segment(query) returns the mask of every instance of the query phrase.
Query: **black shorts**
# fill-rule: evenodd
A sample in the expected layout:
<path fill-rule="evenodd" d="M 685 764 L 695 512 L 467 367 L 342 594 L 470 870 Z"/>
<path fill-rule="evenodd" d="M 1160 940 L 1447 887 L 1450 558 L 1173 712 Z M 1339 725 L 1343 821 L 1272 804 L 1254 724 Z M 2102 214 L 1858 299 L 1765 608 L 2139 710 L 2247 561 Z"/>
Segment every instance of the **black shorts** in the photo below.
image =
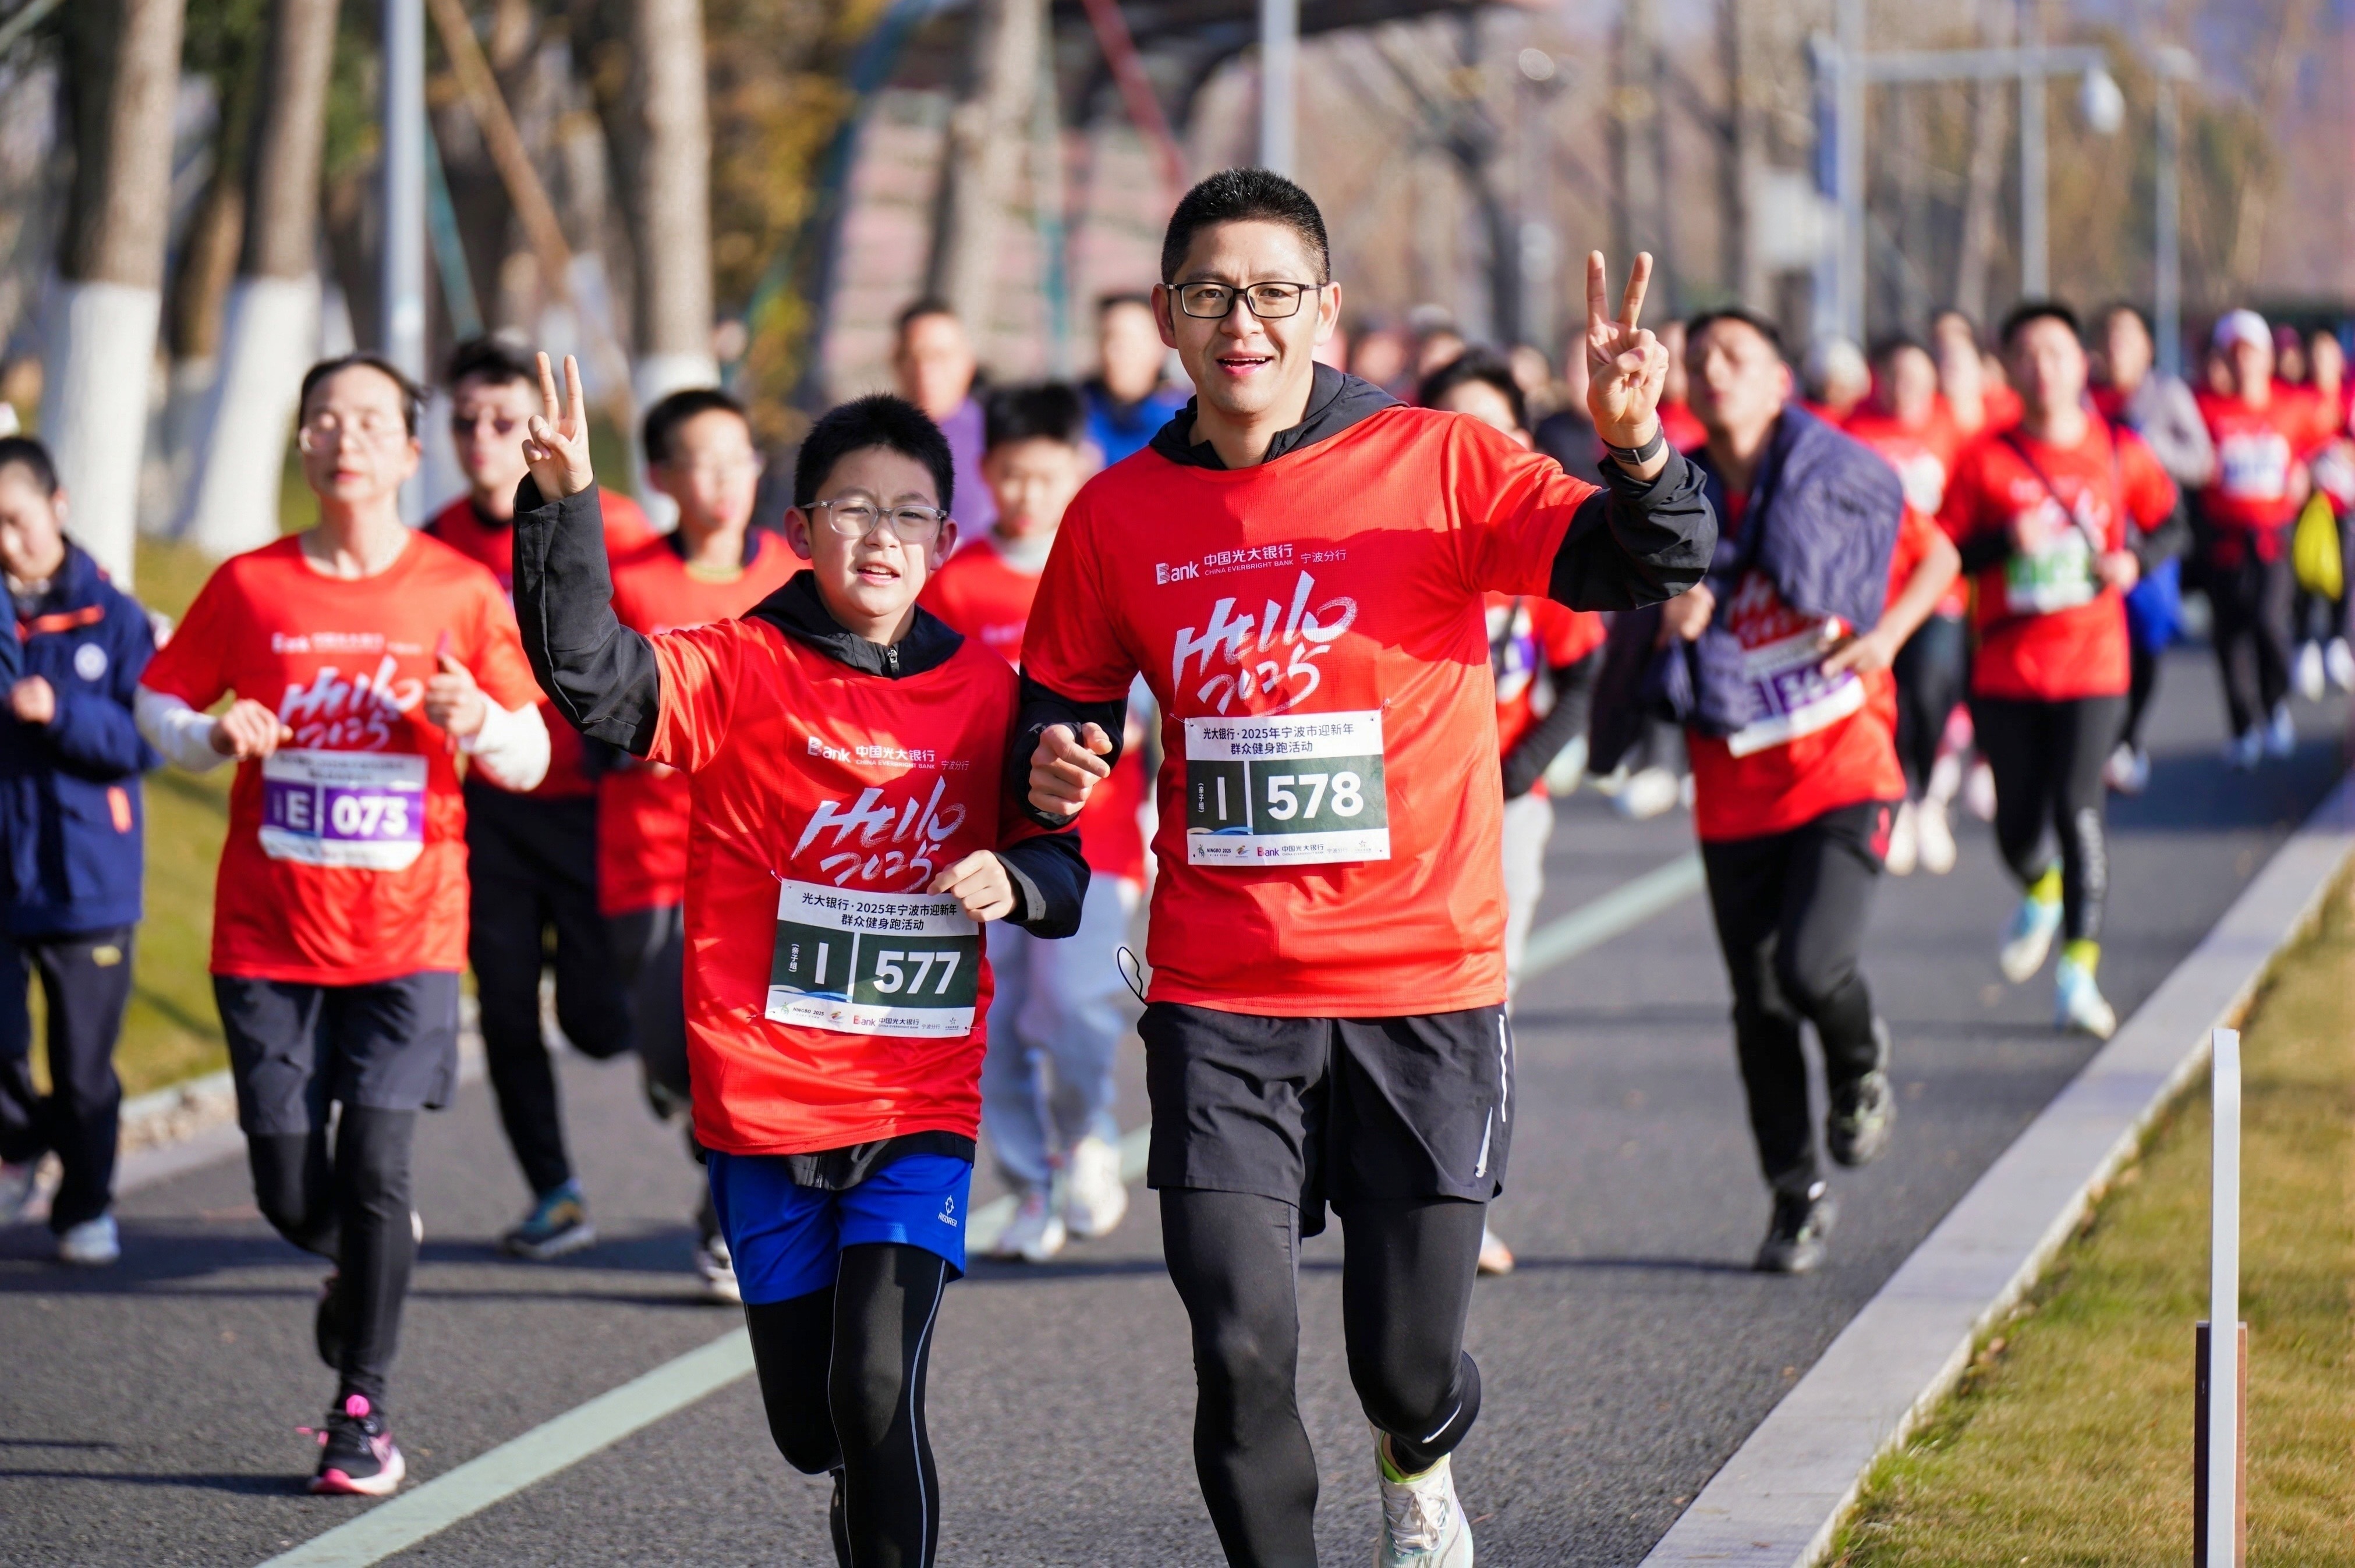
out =
<path fill-rule="evenodd" d="M 242 1131 L 254 1136 L 297 1134 L 325 1128 L 330 1102 L 395 1111 L 439 1109 L 449 1102 L 456 1086 L 459 978 L 455 972 L 421 971 L 367 984 L 331 986 L 215 975 L 212 982 L 226 1033 Z"/>
<path fill-rule="evenodd" d="M 1453 1199 L 1486 1202 L 1501 1192 L 1511 1136 L 1512 1042 L 1505 1010 L 1499 1005 L 1439 1014 L 1366 1019 L 1268 1017 L 1155 1001 L 1137 1025 L 1146 1046 L 1152 1130 L 1146 1182 L 1154 1189 L 1199 1189 L 1252 1193 L 1299 1205 L 1304 1235 L 1322 1230 L 1326 1203 L 1345 1206 L 1355 1199 Z"/>

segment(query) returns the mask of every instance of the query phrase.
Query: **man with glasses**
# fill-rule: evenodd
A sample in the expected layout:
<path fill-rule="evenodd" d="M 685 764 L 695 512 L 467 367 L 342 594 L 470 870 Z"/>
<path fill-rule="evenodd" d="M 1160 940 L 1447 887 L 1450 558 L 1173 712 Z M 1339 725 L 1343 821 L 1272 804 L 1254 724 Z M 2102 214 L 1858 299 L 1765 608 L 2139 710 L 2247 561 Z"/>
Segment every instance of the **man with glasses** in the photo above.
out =
<path fill-rule="evenodd" d="M 580 736 L 541 703 L 552 752 L 546 778 L 528 796 L 517 796 L 470 775 L 464 785 L 469 859 L 469 961 L 475 973 L 486 1066 L 503 1127 L 533 1196 L 530 1211 L 502 1240 L 511 1255 L 549 1261 L 593 1244 L 595 1233 L 568 1154 L 553 1065 L 542 1034 L 539 986 L 552 929 L 556 1017 L 567 1039 L 586 1054 L 602 1060 L 631 1049 L 627 1011 L 600 914 L 596 877 L 597 789 Z M 522 453 L 527 418 L 538 409 L 536 369 L 518 351 L 496 337 L 460 344 L 447 366 L 452 440 L 470 489 L 430 521 L 425 532 L 483 565 L 512 595 L 514 496 L 527 471 Z M 619 556 L 653 536 L 645 514 L 627 497 L 609 495 L 603 511 L 608 554 Z"/>
<path fill-rule="evenodd" d="M 1028 769 L 1028 804 L 1041 823 L 1071 821 L 1110 770 L 1133 677 L 1142 672 L 1165 716 L 1145 1045 L 1153 1123 L 1147 1183 L 1159 1192 L 1167 1266 L 1191 1319 L 1199 1394 L 1193 1454 L 1212 1520 L 1233 1563 L 1313 1564 L 1317 1470 L 1295 1398 L 1299 1245 L 1334 1206 L 1347 1233 L 1342 1314 L 1352 1381 L 1375 1435 L 1386 1566 L 1468 1568 L 1473 1548 L 1446 1463 L 1479 1409 L 1479 1372 L 1461 1348 L 1487 1202 L 1500 1191 L 1515 1112 L 1506 997 L 1498 747 L 1482 596 L 1490 590 L 1613 610 L 1662 600 L 1699 581 L 1715 546 L 1716 524 L 1692 471 L 1664 440 L 1657 413 L 1668 355 L 1638 321 L 1651 266 L 1639 257 L 1617 318 L 1606 309 L 1603 258 L 1589 258 L 1588 408 L 1611 454 L 1602 491 L 1474 418 L 1401 406 L 1380 389 L 1314 362 L 1342 312 L 1320 212 L 1303 190 L 1266 170 L 1228 170 L 1181 199 L 1165 235 L 1156 313 L 1198 393 L 1140 455 L 1093 477 L 1070 508 L 1025 631 L 1023 733 L 1039 736 Z"/>
<path fill-rule="evenodd" d="M 741 616 L 787 581 L 796 570 L 793 554 L 777 533 L 750 527 L 762 466 L 742 405 L 717 388 L 672 393 L 647 411 L 642 428 L 649 481 L 677 507 L 677 529 L 612 558 L 612 608 L 622 627 L 649 637 Z M 682 983 L 690 801 L 687 776 L 658 763 L 602 747 L 614 759 L 600 784 L 596 881 L 618 979 L 624 988 L 651 1107 L 665 1120 L 687 1107 L 689 1097 Z M 739 1298 L 735 1273 L 707 1191 L 698 1207 L 695 1268 L 712 1297 L 728 1302 Z"/>

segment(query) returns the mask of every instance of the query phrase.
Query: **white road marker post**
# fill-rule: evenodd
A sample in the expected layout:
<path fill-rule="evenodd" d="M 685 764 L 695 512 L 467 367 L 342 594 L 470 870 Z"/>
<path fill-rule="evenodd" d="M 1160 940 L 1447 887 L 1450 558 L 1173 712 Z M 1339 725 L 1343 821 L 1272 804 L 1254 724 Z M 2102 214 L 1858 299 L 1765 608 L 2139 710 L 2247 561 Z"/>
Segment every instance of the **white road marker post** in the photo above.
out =
<path fill-rule="evenodd" d="M 2245 1454 L 2246 1328 L 2238 1319 L 2242 1091 L 2240 1037 L 2236 1031 L 2219 1029 L 2213 1032 L 2211 1054 L 2213 1120 L 2211 1181 L 2211 1316 L 2200 1328 L 2195 1494 L 2195 1568 L 2242 1568 L 2245 1559 Z"/>

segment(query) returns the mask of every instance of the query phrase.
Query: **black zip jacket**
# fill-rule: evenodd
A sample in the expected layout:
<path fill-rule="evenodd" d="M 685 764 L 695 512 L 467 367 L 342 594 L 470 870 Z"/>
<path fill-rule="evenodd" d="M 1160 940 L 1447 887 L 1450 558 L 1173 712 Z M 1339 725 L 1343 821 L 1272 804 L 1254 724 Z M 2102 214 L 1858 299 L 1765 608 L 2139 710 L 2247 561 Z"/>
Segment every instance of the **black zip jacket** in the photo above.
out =
<path fill-rule="evenodd" d="M 1614 460 L 1602 463 L 1604 488 L 1579 506 L 1556 554 L 1548 596 L 1575 609 L 1625 610 L 1664 602 L 1700 582 L 1716 551 L 1718 524 L 1697 471 L 1671 448 L 1662 471 L 1647 482 L 1631 476 Z M 1008 754 L 1009 787 L 1019 790 L 1025 810 L 1044 825 L 1057 825 L 1058 820 L 1031 809 L 1028 796 L 1028 763 L 1039 733 L 1049 726 L 1098 724 L 1114 743 L 1109 761 L 1118 759 L 1125 702 L 1081 703 L 1054 692 L 1024 675 L 1017 747 Z M 1398 404 L 1398 399 L 1369 382 L 1318 365 L 1303 421 L 1273 437 L 1263 461 L 1274 462 Z M 1190 401 L 1153 438 L 1152 450 L 1181 466 L 1222 470 L 1226 466 L 1210 443 L 1191 441 L 1199 401 Z"/>
<path fill-rule="evenodd" d="M 596 490 L 549 503 L 527 476 L 518 489 L 515 524 L 515 605 L 527 653 L 539 684 L 558 711 L 582 734 L 644 758 L 653 743 L 662 694 L 652 645 L 645 636 L 622 626 L 610 607 L 612 588 Z M 810 573 L 804 570 L 752 609 L 746 618 L 765 620 L 788 637 L 863 673 L 890 680 L 931 671 L 956 652 L 964 639 L 927 611 L 918 609 L 906 636 L 894 644 L 875 643 L 845 629 L 826 610 Z M 1076 832 L 1039 836 L 996 852 L 1007 871 L 1018 902 L 1007 922 L 1043 938 L 1066 938 L 1077 929 L 1089 875 Z"/>

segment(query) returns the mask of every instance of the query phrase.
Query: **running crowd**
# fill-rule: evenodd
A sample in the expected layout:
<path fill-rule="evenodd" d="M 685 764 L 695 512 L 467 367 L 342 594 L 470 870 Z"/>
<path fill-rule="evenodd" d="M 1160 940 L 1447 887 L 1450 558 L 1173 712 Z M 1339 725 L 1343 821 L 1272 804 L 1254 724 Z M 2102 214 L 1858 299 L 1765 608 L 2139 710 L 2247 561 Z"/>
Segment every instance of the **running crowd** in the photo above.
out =
<path fill-rule="evenodd" d="M 782 520 L 757 520 L 762 464 L 745 408 L 717 387 L 674 393 L 644 415 L 644 470 L 674 529 L 595 482 L 578 370 L 496 339 L 461 345 L 442 388 L 469 493 L 414 532 L 398 504 L 420 461 L 424 392 L 367 354 L 315 365 L 302 383 L 297 445 L 319 524 L 221 565 L 166 638 L 69 537 L 69 499 L 37 441 L 0 439 L 0 541 L 17 632 L 0 643 L 11 987 L 0 1008 L 0 1224 L 24 1213 L 56 1156 L 48 1220 L 66 1263 L 113 1263 L 118 1035 L 141 913 L 143 772 L 235 764 L 210 960 L 259 1210 L 287 1241 L 326 1260 L 314 1340 L 336 1381 L 312 1489 L 386 1496 L 403 1479 L 388 1387 L 422 1223 L 410 1200 L 415 1126 L 455 1092 L 463 971 L 472 969 L 486 1074 L 528 1198 L 506 1250 L 541 1262 L 594 1245 L 591 1208 L 570 1157 L 549 1028 L 590 1058 L 635 1057 L 653 1119 L 679 1126 L 702 1286 L 743 1308 L 773 1438 L 793 1467 L 833 1478 L 832 1551 L 844 1564 L 930 1564 L 941 1492 L 923 1425 L 926 1359 L 944 1287 L 961 1275 L 980 1133 L 1018 1202 L 995 1250 L 1036 1262 L 1121 1224 L 1127 1204 L 1114 1068 L 1131 1025 L 1142 1038 L 1164 1255 L 1193 1330 L 1198 1480 L 1230 1562 L 1311 1564 L 1317 1474 L 1295 1396 L 1299 1245 L 1339 1217 L 1348 1365 L 1371 1429 L 1384 1565 L 1469 1568 L 1473 1548 L 1448 1467 L 1482 1403 L 1464 1332 L 1476 1276 L 1513 1267 L 1487 1220 L 1514 1135 L 1512 1017 L 1558 795 L 1591 779 L 1632 817 L 1689 805 L 1734 1001 L 1732 1032 L 1772 1212 L 1758 1268 L 1814 1268 L 1837 1215 L 1822 1163 L 1867 1164 L 1891 1137 L 1891 1035 L 1859 962 L 1880 874 L 1952 869 L 1955 800 L 1984 814 L 2020 894 L 1999 952 L 2015 983 L 2055 964 L 2057 1024 L 2106 1037 L 2116 1020 L 2099 987 L 2106 793 L 2149 783 L 2142 720 L 2190 586 L 2205 596 L 2240 768 L 2294 748 L 2288 694 L 2355 683 L 2342 569 L 2355 473 L 2342 344 L 2234 311 L 2217 322 L 2198 388 L 2158 371 L 2141 315 L 2024 302 L 1987 346 L 1952 313 L 1923 340 L 1816 344 L 1796 368 L 1773 321 L 1735 308 L 1646 330 L 1646 256 L 1613 305 L 1598 253 L 1568 362 L 1343 327 L 1322 217 L 1305 192 L 1263 170 L 1230 170 L 1197 185 L 1172 216 L 1154 290 L 1102 302 L 1097 379 L 986 390 L 955 315 L 923 301 L 898 321 L 899 392 L 834 408 L 801 442 Z M 28 989 L 45 992 L 49 1091 L 34 1092 Z M 1819 1148 L 1801 1027 L 1814 1025 L 1828 1089 Z M 1144 966 L 1124 948 L 1146 901 Z"/>

